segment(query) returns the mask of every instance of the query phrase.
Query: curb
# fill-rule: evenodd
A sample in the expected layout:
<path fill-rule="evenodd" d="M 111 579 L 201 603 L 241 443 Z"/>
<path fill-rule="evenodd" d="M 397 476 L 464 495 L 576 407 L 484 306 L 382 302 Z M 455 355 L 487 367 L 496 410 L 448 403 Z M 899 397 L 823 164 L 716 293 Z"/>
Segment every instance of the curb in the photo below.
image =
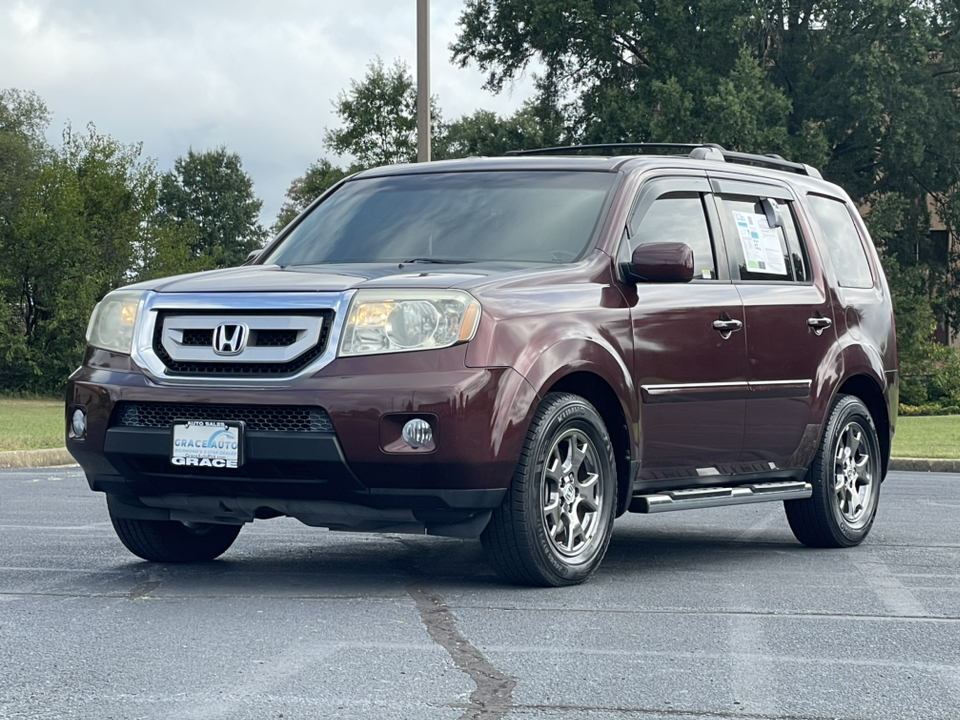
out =
<path fill-rule="evenodd" d="M 926 472 L 951 473 L 960 473 L 960 459 L 915 458 L 899 458 L 895 457 L 890 459 L 888 470 L 897 471 Z"/>
<path fill-rule="evenodd" d="M 64 448 L 24 451 L 12 451 L 0 452 L 0 468 L 25 468 L 72 465 L 76 464 L 76 460 Z"/>
<path fill-rule="evenodd" d="M 76 465 L 76 461 L 65 448 L 25 451 L 12 451 L 0 452 L 0 469 L 7 468 L 25 468 Z M 892 457 L 889 462 L 889 471 L 960 473 L 960 459 L 912 458 Z"/>

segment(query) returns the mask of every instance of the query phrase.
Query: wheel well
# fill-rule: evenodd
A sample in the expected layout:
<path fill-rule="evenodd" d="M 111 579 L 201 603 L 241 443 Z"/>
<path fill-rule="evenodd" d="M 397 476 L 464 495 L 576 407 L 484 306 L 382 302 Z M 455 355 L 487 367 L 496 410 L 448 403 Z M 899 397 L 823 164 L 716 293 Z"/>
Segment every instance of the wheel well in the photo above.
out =
<path fill-rule="evenodd" d="M 857 396 L 864 403 L 870 412 L 876 428 L 881 449 L 882 463 L 882 475 L 886 475 L 891 449 L 890 424 L 887 410 L 882 391 L 876 382 L 870 377 L 863 375 L 859 375 L 846 379 L 839 389 L 837 393 Z"/>
<path fill-rule="evenodd" d="M 563 377 L 551 386 L 547 392 L 568 392 L 581 396 L 590 402 L 598 412 L 606 425 L 613 446 L 618 482 L 618 494 L 617 517 L 625 512 L 629 503 L 632 486 L 630 471 L 631 464 L 630 441 L 626 418 L 617 395 L 607 382 L 597 375 L 589 372 L 577 372 Z"/>

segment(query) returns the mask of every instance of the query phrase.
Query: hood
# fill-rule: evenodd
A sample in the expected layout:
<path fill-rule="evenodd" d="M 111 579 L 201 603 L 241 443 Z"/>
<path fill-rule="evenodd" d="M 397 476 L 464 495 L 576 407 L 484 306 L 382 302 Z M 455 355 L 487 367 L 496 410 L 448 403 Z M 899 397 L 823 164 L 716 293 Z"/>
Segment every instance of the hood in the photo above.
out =
<path fill-rule="evenodd" d="M 470 285 L 494 275 L 528 271 L 534 268 L 557 267 L 550 263 L 490 262 L 486 263 L 470 263 L 465 265 L 413 263 L 401 265 L 394 263 L 295 266 L 255 265 L 224 269 L 171 277 L 137 284 L 133 287 L 164 293 L 242 292 L 339 292 L 360 287 L 379 288 L 447 288 Z"/>

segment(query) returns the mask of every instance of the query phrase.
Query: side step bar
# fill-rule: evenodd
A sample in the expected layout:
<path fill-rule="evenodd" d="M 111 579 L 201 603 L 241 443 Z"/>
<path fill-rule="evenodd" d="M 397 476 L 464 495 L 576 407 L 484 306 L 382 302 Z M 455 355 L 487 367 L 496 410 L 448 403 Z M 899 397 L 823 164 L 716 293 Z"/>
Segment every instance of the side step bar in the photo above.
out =
<path fill-rule="evenodd" d="M 643 513 L 656 513 L 692 509 L 809 498 L 812 494 L 812 484 L 801 481 L 784 481 L 778 482 L 751 484 L 735 487 L 709 487 L 664 491 L 653 494 L 634 496 L 629 507 L 630 512 Z"/>

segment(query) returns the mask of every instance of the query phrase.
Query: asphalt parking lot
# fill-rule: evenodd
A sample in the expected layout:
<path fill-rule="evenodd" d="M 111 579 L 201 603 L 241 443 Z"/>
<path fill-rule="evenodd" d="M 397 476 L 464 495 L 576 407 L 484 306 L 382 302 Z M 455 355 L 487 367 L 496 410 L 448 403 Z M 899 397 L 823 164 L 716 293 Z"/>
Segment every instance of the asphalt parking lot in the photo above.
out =
<path fill-rule="evenodd" d="M 864 546 L 844 551 L 810 550 L 795 543 L 779 503 L 621 518 L 600 573 L 582 587 L 547 590 L 502 585 L 482 561 L 479 543 L 435 538 L 336 534 L 280 519 L 247 526 L 236 543 L 218 562 L 194 566 L 150 565 L 128 554 L 113 534 L 102 497 L 88 491 L 78 468 L 0 469 L 0 718 L 311 718 L 635 718 L 681 720 L 728 718 L 956 719 L 960 714 L 960 475 L 892 473 L 883 487 L 878 522 Z"/>

